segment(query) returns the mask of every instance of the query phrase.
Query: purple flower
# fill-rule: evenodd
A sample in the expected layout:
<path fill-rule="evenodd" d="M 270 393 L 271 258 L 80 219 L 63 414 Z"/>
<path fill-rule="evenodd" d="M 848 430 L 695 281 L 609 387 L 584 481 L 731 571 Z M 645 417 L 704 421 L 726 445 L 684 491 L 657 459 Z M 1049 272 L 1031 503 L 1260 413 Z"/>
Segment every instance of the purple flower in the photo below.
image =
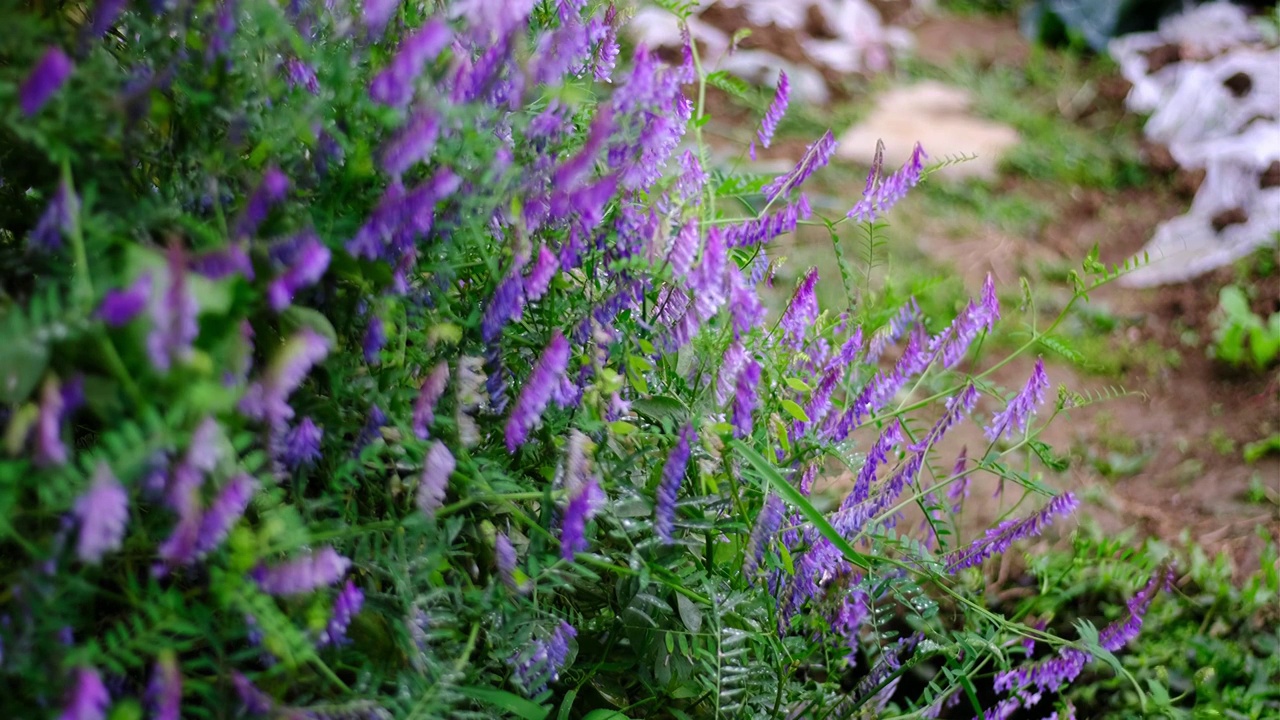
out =
<path fill-rule="evenodd" d="M 927 436 L 917 443 L 909 447 L 912 452 L 922 452 L 937 444 L 949 429 L 956 422 L 963 416 L 971 413 L 979 394 L 975 385 L 971 382 L 958 393 L 946 400 L 944 413 L 938 420 Z"/>
<path fill-rule="evenodd" d="M 48 467 L 66 464 L 68 457 L 68 450 L 62 439 L 62 423 L 66 405 L 64 396 L 56 379 L 51 376 L 45 380 L 42 388 L 41 401 L 37 416 L 35 437 L 34 456 L 37 466 Z"/>
<path fill-rule="evenodd" d="M 899 339 L 912 328 L 920 316 L 920 311 L 916 301 L 912 298 L 902 306 L 888 324 L 874 333 L 867 350 L 866 363 L 875 366 L 886 347 Z"/>
<path fill-rule="evenodd" d="M 424 466 L 419 482 L 416 498 L 416 503 L 419 510 L 429 517 L 433 517 L 436 510 L 442 507 L 448 486 L 449 478 L 456 468 L 456 461 L 449 449 L 441 442 L 435 441 L 424 458 Z"/>
<path fill-rule="evenodd" d="M 500 580 L 509 589 L 514 592 L 523 592 L 527 589 L 516 581 L 516 572 L 518 568 L 518 560 L 516 551 L 506 534 L 498 532 L 495 539 L 495 562 Z"/>
<path fill-rule="evenodd" d="M 49 47 L 22 84 L 19 90 L 20 105 L 24 114 L 29 117 L 35 115 L 45 104 L 63 85 L 74 69 L 73 63 L 59 47 Z"/>
<path fill-rule="evenodd" d="M 529 433 L 540 420 L 542 414 L 566 373 L 570 352 L 569 343 L 559 330 L 555 330 L 549 343 L 540 356 L 518 397 L 505 428 L 506 448 L 512 453 L 527 440 Z"/>
<path fill-rule="evenodd" d="M 335 599 L 331 617 L 320 639 L 319 645 L 336 645 L 342 643 L 346 636 L 347 630 L 353 617 L 359 613 L 364 601 L 364 593 L 349 579 Z"/>
<path fill-rule="evenodd" d="M 765 550 L 773 535 L 781 524 L 784 508 L 781 498 L 773 492 L 769 492 L 757 517 L 745 551 L 743 573 L 748 579 L 754 578 Z"/>
<path fill-rule="evenodd" d="M 743 438 L 751 435 L 753 430 L 753 414 L 758 402 L 757 391 L 761 376 L 761 366 L 753 359 L 748 359 L 738 377 L 735 387 L 732 422 L 734 426 L 734 437 Z"/>
<path fill-rule="evenodd" d="M 362 342 L 363 354 L 366 362 L 372 365 L 380 365 L 380 353 L 386 342 L 385 324 L 382 318 L 375 315 L 371 318 Z"/>
<path fill-rule="evenodd" d="M 539 250 L 538 256 L 524 279 L 523 291 L 526 301 L 531 302 L 539 300 L 547 291 L 551 282 L 559 268 L 556 256 L 544 245 Z"/>
<path fill-rule="evenodd" d="M 789 100 L 789 81 L 785 71 L 780 71 L 775 96 L 762 121 L 761 126 L 757 133 L 757 137 L 763 147 L 769 148 L 773 136 L 779 123 L 786 112 Z M 754 143 L 751 151 L 754 155 Z"/>
<path fill-rule="evenodd" d="M 679 157 L 679 163 L 681 170 L 675 185 L 676 195 L 680 202 L 688 202 L 692 201 L 695 205 L 699 203 L 708 177 L 699 160 L 692 150 L 688 150 Z"/>
<path fill-rule="evenodd" d="M 992 556 L 1003 554 L 1015 541 L 1038 535 L 1058 517 L 1063 517 L 1072 513 L 1078 505 L 1076 498 L 1072 493 L 1065 493 L 1054 498 L 1041 510 L 1026 518 L 1006 521 L 995 527 L 988 530 L 985 536 L 975 541 L 965 548 L 954 551 L 944 558 L 947 573 L 954 574 L 965 568 L 974 567 Z"/>
<path fill-rule="evenodd" d="M 433 19 L 404 39 L 397 54 L 388 66 L 375 77 L 370 86 L 370 96 L 375 102 L 394 107 L 402 107 L 408 104 L 413 97 L 415 81 L 428 61 L 433 60 L 448 43 L 450 39 L 449 27 L 440 19 Z"/>
<path fill-rule="evenodd" d="M 779 321 L 778 326 L 783 332 L 783 343 L 796 350 L 800 349 L 809 329 L 817 319 L 819 310 L 814 288 L 818 277 L 817 268 L 811 268 L 796 289 L 788 306 Z"/>
<path fill-rule="evenodd" d="M 152 677 L 147 690 L 148 700 L 152 708 L 151 720 L 180 720 L 183 682 L 176 656 L 173 651 L 164 651 L 156 661 Z"/>
<path fill-rule="evenodd" d="M 781 210 L 762 217 L 723 227 L 723 231 L 726 244 L 730 247 L 740 247 L 759 246 L 787 233 L 794 232 L 800 220 L 806 220 L 813 214 L 807 196 L 801 194 L 796 202 L 788 205 Z"/>
<path fill-rule="evenodd" d="M 273 165 L 266 170 L 258 186 L 251 195 L 236 224 L 235 235 L 238 239 L 251 237 L 266 218 L 272 207 L 284 199 L 288 191 L 290 183 L 288 177 Z"/>
<path fill-rule="evenodd" d="M 361 6 L 362 13 L 361 22 L 372 37 L 376 38 L 380 36 L 389 20 L 394 16 L 400 4 L 400 0 L 366 0 Z"/>
<path fill-rule="evenodd" d="M 234 525 L 244 513 L 253 495 L 259 487 L 259 482 L 247 474 L 241 473 L 228 480 L 201 519 L 195 543 L 195 550 L 198 555 L 204 555 L 217 548 L 225 539 Z"/>
<path fill-rule="evenodd" d="M 237 671 L 232 671 L 231 675 L 232 683 L 240 699 L 244 710 L 248 713 L 255 715 L 266 715 L 272 712 L 276 706 L 274 699 L 259 689 L 246 677 Z"/>
<path fill-rule="evenodd" d="M 239 274 L 249 279 L 253 279 L 254 273 L 252 262 L 248 254 L 245 240 L 241 239 L 233 242 L 223 248 L 202 253 L 190 259 L 190 269 L 209 279 L 218 280 L 232 275 Z"/>
<path fill-rule="evenodd" d="M 589 546 L 585 537 L 585 526 L 605 502 L 606 498 L 595 477 L 588 477 L 570 492 L 568 502 L 564 508 L 561 523 L 561 557 L 566 560 L 572 560 L 577 552 L 584 552 Z"/>
<path fill-rule="evenodd" d="M 290 89 L 302 88 L 313 95 L 319 95 L 319 84 L 315 70 L 310 64 L 295 58 L 291 58 L 284 63 L 287 83 Z"/>
<path fill-rule="evenodd" d="M 827 130 L 824 135 L 808 147 L 796 167 L 786 174 L 779 177 L 765 187 L 761 190 L 770 201 L 800 186 L 817 170 L 825 166 L 830 160 L 836 147 L 836 141 L 831 131 Z"/>
<path fill-rule="evenodd" d="M 304 594 L 320 587 L 332 585 L 343 577 L 352 562 L 327 546 L 317 551 L 305 553 L 291 560 L 269 567 L 259 566 L 253 573 L 253 578 L 264 592 L 274 595 L 285 596 Z"/>
<path fill-rule="evenodd" d="M 611 82 L 611 78 L 620 50 L 615 27 L 616 5 L 610 4 L 603 19 L 591 19 L 591 36 L 596 48 L 593 59 L 593 77 L 598 82 L 606 83 Z"/>
<path fill-rule="evenodd" d="M 747 356 L 745 348 L 740 341 L 734 341 L 726 350 L 723 356 L 718 373 L 715 394 L 715 398 L 717 406 L 723 406 L 732 396 L 739 375 L 746 362 Z"/>
<path fill-rule="evenodd" d="M 329 341 L 309 328 L 305 328 L 285 342 L 285 348 L 277 355 L 261 378 L 247 389 L 239 404 L 239 410 L 251 419 L 264 420 L 274 426 L 280 426 L 294 416 L 294 409 L 287 404 L 288 397 L 302 382 L 313 366 L 325 358 L 329 350 Z"/>
<path fill-rule="evenodd" d="M 729 271 L 729 304 L 732 314 L 734 336 L 738 338 L 754 329 L 764 320 L 766 311 L 755 289 L 748 285 L 740 270 L 734 265 Z"/>
<path fill-rule="evenodd" d="M 166 281 L 161 284 L 161 292 L 152 292 L 149 311 L 152 322 L 152 326 L 147 338 L 147 350 L 153 366 L 163 372 L 168 371 L 175 360 L 186 360 L 192 354 L 192 345 L 199 331 L 196 316 L 199 310 L 195 296 L 187 282 L 183 251 L 176 245 L 170 248 L 168 255 L 168 271 Z"/>
<path fill-rule="evenodd" d="M 919 183 L 922 175 L 924 160 L 927 156 L 918 142 L 909 160 L 899 171 L 887 178 L 880 178 L 881 166 L 877 163 L 873 164 L 862 199 L 846 215 L 862 222 L 873 222 L 884 215 L 914 187 Z M 877 159 L 881 157 L 878 152 Z"/>
<path fill-rule="evenodd" d="M 76 501 L 73 512 L 80 525 L 77 554 L 81 561 L 95 565 L 100 563 L 104 554 L 121 549 L 128 519 L 128 495 L 105 463 L 99 462 L 95 470 L 90 488 Z"/>
<path fill-rule="evenodd" d="M 417 110 L 405 126 L 388 142 L 382 153 L 382 171 L 393 178 L 398 178 L 416 164 L 425 160 L 431 155 L 440 133 L 440 122 L 433 112 L 426 110 Z"/>
<path fill-rule="evenodd" d="M 55 251 L 61 247 L 63 236 L 70 231 L 79 210 L 79 199 L 67 183 L 61 181 L 29 236 L 32 246 L 46 252 Z"/>
<path fill-rule="evenodd" d="M 584 72 L 592 53 L 592 41 L 588 26 L 575 18 L 564 23 L 558 28 L 542 35 L 530 62 L 529 71 L 536 83 L 547 84 L 558 83 L 568 76 L 575 76 Z"/>
<path fill-rule="evenodd" d="M 482 319 L 482 337 L 486 343 L 490 343 L 497 339 L 508 321 L 521 319 L 525 300 L 522 291 L 523 283 L 518 273 L 513 272 L 498 285 Z"/>
<path fill-rule="evenodd" d="M 285 433 L 279 459 L 289 468 L 294 469 L 312 464 L 321 457 L 320 446 L 324 431 L 316 425 L 308 415 L 302 419 Z"/>
<path fill-rule="evenodd" d="M 726 300 L 727 260 L 726 249 L 720 230 L 713 226 L 707 235 L 699 265 L 689 274 L 688 283 L 694 297 L 694 309 L 699 319 L 705 321 L 713 317 Z"/>
<path fill-rule="evenodd" d="M 535 640 L 528 645 L 526 650 L 519 652 L 507 661 L 512 670 L 512 681 L 530 697 L 536 696 L 545 690 L 550 683 L 557 680 L 570 651 L 570 640 L 577 635 L 576 629 L 561 620 L 555 631 L 548 638 Z"/>
<path fill-rule="evenodd" d="M 111 327 L 119 327 L 128 323 L 146 308 L 151 292 L 151 274 L 144 274 L 125 289 L 112 289 L 107 291 L 95 314 Z"/>
<path fill-rule="evenodd" d="M 896 420 L 886 427 L 868 453 L 865 461 L 855 481 L 853 489 L 842 503 L 841 508 L 843 510 L 864 502 L 869 498 L 871 487 L 875 480 L 878 468 L 888 460 L 889 454 L 902 441 L 901 424 Z"/>
<path fill-rule="evenodd" d="M 969 475 L 965 473 L 967 462 L 967 446 L 963 446 L 952 469 L 951 478 L 962 476 L 960 482 L 955 484 L 948 493 L 948 500 L 952 500 L 952 513 L 959 513 L 963 499 L 968 497 L 970 480 Z"/>
<path fill-rule="evenodd" d="M 434 409 L 445 391 L 449 375 L 448 363 L 442 361 L 436 365 L 424 380 L 421 386 L 414 406 L 412 422 L 415 435 L 419 438 L 426 440 L 429 436 L 429 428 L 434 420 Z"/>
<path fill-rule="evenodd" d="M 98 672 L 91 668 L 81 667 L 74 671 L 72 685 L 58 720 L 104 720 L 110 701 L 110 696 Z"/>
<path fill-rule="evenodd" d="M 270 306 L 278 312 L 292 304 L 293 297 L 299 289 L 315 284 L 325 274 L 331 259 L 331 252 L 311 233 L 297 250 L 292 263 L 285 272 L 271 282 L 267 292 Z"/>
<path fill-rule="evenodd" d="M 658 488 L 655 515 L 655 534 L 665 545 L 673 542 L 672 534 L 677 497 L 691 454 L 691 443 L 696 442 L 697 435 L 692 425 L 685 425 L 680 432 L 678 441 L 669 454 L 665 463 L 661 481 Z"/>
<path fill-rule="evenodd" d="M 1002 436 L 1011 438 L 1015 433 L 1020 433 L 1024 431 L 1031 416 L 1044 400 L 1045 392 L 1049 385 L 1042 358 L 1038 359 L 1032 374 L 1023 389 L 1009 403 L 1005 410 L 995 415 L 992 419 L 991 425 L 984 431 L 987 438 L 994 441 Z"/>

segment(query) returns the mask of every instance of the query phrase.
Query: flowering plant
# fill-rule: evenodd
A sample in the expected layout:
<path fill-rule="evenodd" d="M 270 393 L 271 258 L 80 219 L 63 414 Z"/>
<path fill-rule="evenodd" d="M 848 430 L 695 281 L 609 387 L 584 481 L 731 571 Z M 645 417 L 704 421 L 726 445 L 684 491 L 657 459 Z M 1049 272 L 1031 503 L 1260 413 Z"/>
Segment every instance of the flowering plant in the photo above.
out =
<path fill-rule="evenodd" d="M 956 705 L 1003 718 L 1020 705 L 1043 710 L 1092 657 L 1118 650 L 1135 632 L 1162 578 L 1138 592 L 1126 620 L 1074 643 L 990 613 L 975 595 L 976 567 L 1073 511 L 1076 501 L 1043 486 L 1034 462 L 1057 462 L 1032 422 L 1050 387 L 1041 363 L 1014 393 L 993 386 L 989 370 L 962 374 L 1003 312 L 992 280 L 951 321 L 924 317 L 914 302 L 893 309 L 841 263 L 846 307 L 822 310 L 811 269 L 776 314 L 759 293 L 774 277 L 769 242 L 803 224 L 839 228 L 814 216 L 803 187 L 836 147 L 828 131 L 791 171 L 775 178 L 715 170 L 704 138 L 706 73 L 691 45 L 675 65 L 640 47 L 622 57 L 619 12 L 587 0 L 471 0 L 415 6 L 372 0 L 361 5 L 191 0 L 146 4 L 101 0 L 88 13 L 6 9 L 16 39 L 0 62 L 2 337 L 0 357 L 7 457 L 0 461 L 0 671 L 4 716 L 110 717 L 518 717 L 626 715 L 847 717 L 896 709 L 934 717 Z M 984 476 L 1025 489 L 1029 504 L 974 540 L 955 522 L 971 480 Z M 929 171 L 919 146 L 905 167 L 888 175 L 878 162 L 844 221 L 870 229 Z M 829 461 L 847 466 L 855 482 L 837 507 L 824 511 L 811 491 Z M 982 451 L 941 458 L 944 436 L 966 421 L 986 429 Z M 785 76 L 755 138 L 767 148 L 788 104 Z M 1076 297 L 1115 275 L 1089 262 Z M 1084 399 L 1059 391 L 1054 414 Z M 1032 328 L 1025 352 L 1052 331 Z"/>

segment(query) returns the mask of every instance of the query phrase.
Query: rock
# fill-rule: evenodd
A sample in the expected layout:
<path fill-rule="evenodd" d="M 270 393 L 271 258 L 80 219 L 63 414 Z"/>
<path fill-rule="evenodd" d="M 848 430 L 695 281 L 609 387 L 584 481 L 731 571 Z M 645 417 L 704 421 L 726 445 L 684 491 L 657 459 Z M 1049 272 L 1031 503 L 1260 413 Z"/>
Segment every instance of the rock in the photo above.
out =
<path fill-rule="evenodd" d="M 933 81 L 926 81 L 892 89 L 878 96 L 876 107 L 866 119 L 846 131 L 839 141 L 837 156 L 866 165 L 871 164 L 878 139 L 884 141 L 886 173 L 906 161 L 917 141 L 934 161 L 950 156 L 978 156 L 973 160 L 949 166 L 939 171 L 938 176 L 949 180 L 973 177 L 995 178 L 1000 156 L 1020 140 L 1016 131 L 1005 125 L 974 116 L 971 111 L 971 97 L 965 90 Z"/>

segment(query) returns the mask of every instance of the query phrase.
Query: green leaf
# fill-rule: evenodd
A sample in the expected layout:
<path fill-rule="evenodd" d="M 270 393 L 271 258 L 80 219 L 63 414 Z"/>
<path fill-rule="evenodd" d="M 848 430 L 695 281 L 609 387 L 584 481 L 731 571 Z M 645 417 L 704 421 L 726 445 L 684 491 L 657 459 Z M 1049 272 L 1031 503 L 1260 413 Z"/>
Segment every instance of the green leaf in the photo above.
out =
<path fill-rule="evenodd" d="M 800 405 L 793 401 L 788 399 L 781 400 L 781 408 L 798 421 L 803 422 L 809 422 L 810 418 Z"/>
<path fill-rule="evenodd" d="M 462 694 L 473 699 L 527 720 L 544 720 L 550 713 L 549 709 L 509 692 L 490 688 L 466 687 L 457 687 L 457 691 Z"/>
<path fill-rule="evenodd" d="M 38 342 L 28 337 L 19 337 L 0 342 L 0 403 L 10 404 L 19 402 L 29 396 L 43 374 L 49 360 L 49 350 L 46 344 Z"/>
<path fill-rule="evenodd" d="M 682 594 L 676 593 L 677 609 L 683 623 L 689 631 L 695 633 L 699 632 L 702 626 L 703 620 L 702 612 L 694 602 Z"/>
<path fill-rule="evenodd" d="M 811 391 L 811 387 L 801 380 L 794 378 L 786 378 L 784 382 L 793 390 L 800 393 L 808 393 Z"/>
<path fill-rule="evenodd" d="M 630 717 L 619 711 L 607 709 L 597 709 L 593 710 L 583 717 L 583 720 L 632 720 Z"/>
<path fill-rule="evenodd" d="M 637 426 L 628 422 L 619 420 L 610 423 L 609 425 L 612 432 L 618 436 L 624 436 L 632 434 L 638 430 Z"/>
<path fill-rule="evenodd" d="M 871 569 L 871 559 L 863 554 L 856 551 L 842 535 L 833 528 L 823 515 L 762 456 L 739 440 L 735 439 L 728 442 L 752 465 L 783 499 L 797 508 L 808 521 L 852 563 L 864 569 Z"/>
<path fill-rule="evenodd" d="M 688 421 L 689 413 L 684 404 L 674 397 L 658 395 L 646 398 L 639 398 L 631 402 L 631 408 L 638 414 L 659 423 L 669 420 L 676 424 L 682 424 Z"/>
<path fill-rule="evenodd" d="M 560 707 L 558 715 L 558 720 L 568 720 L 571 710 L 577 694 L 577 688 L 568 691 Z"/>

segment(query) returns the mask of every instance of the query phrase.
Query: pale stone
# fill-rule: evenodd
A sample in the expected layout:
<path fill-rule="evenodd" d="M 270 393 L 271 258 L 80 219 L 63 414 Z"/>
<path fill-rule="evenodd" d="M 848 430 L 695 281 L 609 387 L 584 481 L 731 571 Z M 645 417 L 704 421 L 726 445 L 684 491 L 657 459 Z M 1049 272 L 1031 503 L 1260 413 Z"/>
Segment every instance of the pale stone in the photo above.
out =
<path fill-rule="evenodd" d="M 1001 154 L 1019 142 L 1019 135 L 1011 127 L 972 115 L 971 97 L 965 90 L 934 81 L 924 81 L 913 85 L 893 88 L 876 98 L 876 106 L 868 117 L 845 132 L 839 140 L 837 156 L 870 166 L 879 140 L 884 140 L 886 173 L 893 171 L 908 159 L 916 143 L 920 143 L 933 162 L 949 156 L 976 156 L 974 160 L 948 166 L 934 176 L 946 179 L 995 178 Z"/>

